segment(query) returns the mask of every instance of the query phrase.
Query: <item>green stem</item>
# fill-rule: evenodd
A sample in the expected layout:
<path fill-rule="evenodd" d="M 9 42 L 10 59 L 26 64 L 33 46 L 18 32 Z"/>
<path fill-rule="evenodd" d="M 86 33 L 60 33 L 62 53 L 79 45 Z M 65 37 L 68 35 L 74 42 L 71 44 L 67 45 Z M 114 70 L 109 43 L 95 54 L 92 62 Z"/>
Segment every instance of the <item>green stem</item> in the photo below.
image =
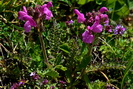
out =
<path fill-rule="evenodd" d="M 45 44 L 43 40 L 43 37 L 41 32 L 39 32 L 39 37 L 41 45 L 41 46 L 43 53 L 44 59 L 44 63 L 49 64 L 47 56 Z"/>
<path fill-rule="evenodd" d="M 93 44 L 89 45 L 88 46 L 88 55 L 91 56 L 93 45 Z"/>

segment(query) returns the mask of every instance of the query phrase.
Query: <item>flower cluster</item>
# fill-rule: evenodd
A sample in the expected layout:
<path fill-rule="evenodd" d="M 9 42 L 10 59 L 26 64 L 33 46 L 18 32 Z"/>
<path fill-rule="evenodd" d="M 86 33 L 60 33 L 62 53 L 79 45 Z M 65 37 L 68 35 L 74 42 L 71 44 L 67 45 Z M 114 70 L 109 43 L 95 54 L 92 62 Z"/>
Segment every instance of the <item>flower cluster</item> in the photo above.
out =
<path fill-rule="evenodd" d="M 74 9 L 74 13 L 78 16 L 77 19 L 78 23 L 82 23 L 86 25 L 86 29 L 88 30 L 84 31 L 84 33 L 82 34 L 82 38 L 83 42 L 87 43 L 89 44 L 93 42 L 95 38 L 95 34 L 98 33 L 100 33 L 104 30 L 108 32 L 112 32 L 112 27 L 113 26 L 109 25 L 109 18 L 107 14 L 104 13 L 109 11 L 106 7 L 102 7 L 101 9 L 100 7 L 100 10 L 96 12 L 97 11 L 94 11 L 86 13 L 86 18 L 83 13 L 81 13 L 76 9 Z M 125 30 L 125 28 L 121 26 L 118 25 L 114 31 L 115 34 L 123 34 Z"/>
<path fill-rule="evenodd" d="M 79 17 L 77 17 L 78 23 L 83 23 L 87 26 L 87 30 L 82 34 L 83 40 L 82 38 L 83 42 L 88 43 L 88 44 L 93 42 L 94 40 L 94 34 L 97 33 L 101 33 L 103 29 L 103 26 L 109 26 L 109 19 L 107 14 L 105 14 L 103 13 L 108 11 L 109 10 L 105 7 L 103 7 L 97 12 L 93 11 L 92 13 L 90 12 L 86 13 L 86 19 L 83 13 L 81 13 L 76 9 L 74 9 L 74 13 Z M 111 30 L 110 28 L 109 30 Z"/>
<path fill-rule="evenodd" d="M 25 5 L 24 7 L 23 5 L 23 11 L 19 11 L 18 14 L 18 18 L 21 20 L 26 21 L 24 25 L 25 32 L 29 32 L 31 29 L 31 27 L 37 27 L 38 24 L 37 19 L 41 18 L 40 19 L 50 20 L 51 17 L 53 17 L 53 15 L 50 9 L 48 8 L 53 7 L 52 2 L 48 2 L 48 3 L 41 6 L 38 5 L 38 6 L 33 9 L 34 8 L 30 7 L 26 9 Z"/>
<path fill-rule="evenodd" d="M 115 35 L 120 34 L 124 34 L 124 33 L 126 30 L 123 26 L 119 25 L 118 24 L 114 30 L 114 34 L 117 34 Z"/>

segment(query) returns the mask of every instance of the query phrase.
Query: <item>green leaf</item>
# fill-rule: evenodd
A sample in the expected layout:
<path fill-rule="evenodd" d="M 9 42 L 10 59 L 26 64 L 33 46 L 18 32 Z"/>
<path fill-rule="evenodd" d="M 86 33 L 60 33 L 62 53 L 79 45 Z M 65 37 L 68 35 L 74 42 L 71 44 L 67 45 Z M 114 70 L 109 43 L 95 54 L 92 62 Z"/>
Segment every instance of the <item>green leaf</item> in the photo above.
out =
<path fill-rule="evenodd" d="M 95 1 L 93 0 L 78 0 L 78 4 L 81 4 L 82 5 L 87 3 L 91 1 Z"/>
<path fill-rule="evenodd" d="M 50 76 L 54 78 L 55 78 L 59 77 L 59 73 L 58 72 L 54 70 L 50 70 L 46 75 Z"/>
<path fill-rule="evenodd" d="M 13 27 L 19 30 L 22 30 L 23 32 L 24 28 L 22 27 L 21 27 L 11 24 Z"/>
<path fill-rule="evenodd" d="M 111 18 L 114 20 L 118 20 L 123 17 L 129 14 L 129 5 L 127 1 L 121 0 L 108 0 L 107 2 L 107 6 L 108 8 L 112 8 L 112 14 Z"/>
<path fill-rule="evenodd" d="M 82 4 L 82 5 L 86 3 L 86 0 L 79 0 L 78 3 L 78 4 Z"/>
<path fill-rule="evenodd" d="M 89 79 L 87 75 L 85 75 L 83 76 L 85 81 L 87 84 L 89 88 L 90 89 L 92 89 L 92 87 Z"/>
<path fill-rule="evenodd" d="M 80 66 L 79 64 L 79 69 L 86 68 L 86 67 L 89 63 L 91 60 L 91 56 L 86 55 L 83 57 L 83 61 L 82 59 Z"/>
<path fill-rule="evenodd" d="M 82 45 L 81 52 L 81 56 L 83 56 L 87 54 L 88 53 L 88 49 L 86 44 L 82 42 L 83 44 Z"/>
<path fill-rule="evenodd" d="M 129 9 L 125 3 L 119 10 L 118 9 L 116 13 L 120 16 L 122 17 L 128 15 L 129 13 Z"/>
<path fill-rule="evenodd" d="M 132 69 L 133 64 L 133 60 L 132 59 L 128 61 L 130 62 L 128 62 L 126 70 L 125 70 L 123 78 L 121 84 L 121 89 L 123 89 L 124 81 L 126 77 L 127 76 L 130 69 L 131 67 Z"/>
<path fill-rule="evenodd" d="M 96 0 L 96 4 L 101 5 L 103 2 L 104 1 L 106 0 Z"/>
<path fill-rule="evenodd" d="M 59 4 L 60 3 L 68 5 L 71 5 L 71 2 L 68 0 L 59 0 Z"/>
<path fill-rule="evenodd" d="M 133 0 L 129 0 L 129 9 L 133 9 Z"/>
<path fill-rule="evenodd" d="M 65 44 L 60 45 L 59 49 L 63 51 L 64 52 L 69 54 L 70 52 L 70 45 L 69 47 L 67 43 L 63 43 Z"/>
<path fill-rule="evenodd" d="M 106 3 L 107 7 L 111 8 L 115 6 L 116 0 L 107 0 L 107 5 Z"/>
<path fill-rule="evenodd" d="M 62 59 L 61 57 L 62 55 L 60 52 L 58 55 L 57 53 L 55 64 L 56 65 L 60 64 L 60 63 Z"/>
<path fill-rule="evenodd" d="M 59 69 L 63 71 L 66 71 L 68 69 L 62 65 L 57 65 L 55 68 Z"/>

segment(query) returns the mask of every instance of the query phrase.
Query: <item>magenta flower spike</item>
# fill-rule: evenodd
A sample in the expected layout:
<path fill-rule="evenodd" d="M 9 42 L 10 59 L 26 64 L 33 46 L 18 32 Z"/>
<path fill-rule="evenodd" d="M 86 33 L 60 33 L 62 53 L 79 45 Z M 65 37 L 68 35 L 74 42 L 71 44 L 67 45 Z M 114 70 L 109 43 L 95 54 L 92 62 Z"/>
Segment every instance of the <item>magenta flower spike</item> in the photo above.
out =
<path fill-rule="evenodd" d="M 77 9 L 74 9 L 74 13 L 79 16 L 76 18 L 78 19 L 78 23 L 81 23 L 85 21 L 86 19 L 84 16 L 84 14 L 79 12 Z"/>
<path fill-rule="evenodd" d="M 109 11 L 106 7 L 101 7 L 103 8 L 100 8 L 99 12 L 100 10 L 100 13 L 103 13 Z"/>
<path fill-rule="evenodd" d="M 87 30 L 82 34 L 82 38 L 83 42 L 90 44 L 91 43 L 94 41 L 94 36 Z"/>

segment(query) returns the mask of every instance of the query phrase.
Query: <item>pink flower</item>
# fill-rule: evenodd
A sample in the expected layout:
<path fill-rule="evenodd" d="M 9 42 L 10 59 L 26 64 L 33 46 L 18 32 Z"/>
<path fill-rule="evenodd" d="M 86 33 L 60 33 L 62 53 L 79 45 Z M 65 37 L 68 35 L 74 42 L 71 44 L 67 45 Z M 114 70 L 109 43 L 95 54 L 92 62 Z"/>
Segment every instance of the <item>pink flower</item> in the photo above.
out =
<path fill-rule="evenodd" d="M 50 20 L 51 17 L 53 17 L 53 15 L 51 11 L 46 7 L 43 8 L 43 12 L 46 16 L 45 19 L 48 20 Z"/>
<path fill-rule="evenodd" d="M 101 33 L 103 28 L 104 27 L 100 24 L 97 24 L 96 22 L 91 26 L 91 30 L 96 33 Z"/>
<path fill-rule="evenodd" d="M 23 16 L 28 15 L 28 14 L 23 11 L 19 11 L 18 14 L 18 19 L 24 20 L 23 17 Z"/>
<path fill-rule="evenodd" d="M 102 7 L 102 9 L 101 7 L 99 11 L 102 13 L 107 12 L 109 10 L 105 7 Z"/>
<path fill-rule="evenodd" d="M 53 7 L 53 6 L 52 2 L 48 2 L 48 3 L 41 6 L 42 8 L 47 7 L 48 8 Z"/>
<path fill-rule="evenodd" d="M 109 19 L 107 14 L 100 14 L 99 17 L 100 15 L 100 20 L 103 24 L 104 22 L 104 25 L 108 25 L 109 23 Z"/>
<path fill-rule="evenodd" d="M 79 12 L 77 9 L 74 9 L 74 13 L 79 16 L 76 18 L 78 19 L 78 23 L 81 23 L 85 21 L 86 19 L 84 16 L 84 14 Z"/>
<path fill-rule="evenodd" d="M 90 28 L 90 30 L 94 31 L 92 32 L 98 33 L 102 32 L 103 27 L 100 23 L 99 25 L 100 21 L 100 19 L 97 15 L 95 18 L 95 22 L 93 24 Z"/>
<path fill-rule="evenodd" d="M 48 8 L 53 7 L 52 2 L 47 2 L 49 3 L 45 4 L 44 5 L 40 7 L 40 13 L 41 17 L 43 15 L 45 15 L 45 19 L 48 20 L 50 20 L 51 17 L 53 17 L 53 15 L 50 9 Z"/>
<path fill-rule="evenodd" d="M 30 25 L 34 27 L 36 27 L 36 23 L 32 18 L 32 17 L 28 15 L 24 15 L 23 18 L 23 20 L 28 21 L 29 21 Z"/>
<path fill-rule="evenodd" d="M 53 6 L 52 2 L 49 2 L 45 5 L 47 5 L 47 8 L 53 7 Z"/>
<path fill-rule="evenodd" d="M 29 21 L 26 21 L 26 23 L 24 25 L 25 32 L 30 32 L 31 29 L 31 25 Z"/>
<path fill-rule="evenodd" d="M 83 42 L 90 44 L 91 43 L 94 41 L 94 37 L 91 33 L 91 31 L 90 33 L 87 29 L 82 35 L 82 38 Z"/>
<path fill-rule="evenodd" d="M 24 25 L 25 32 L 29 32 L 30 31 L 32 26 L 35 27 L 36 27 L 36 23 L 32 18 L 32 17 L 28 15 L 27 11 L 25 6 L 23 6 L 23 11 L 19 11 L 18 14 L 18 18 L 24 21 L 26 21 L 26 23 Z"/>

